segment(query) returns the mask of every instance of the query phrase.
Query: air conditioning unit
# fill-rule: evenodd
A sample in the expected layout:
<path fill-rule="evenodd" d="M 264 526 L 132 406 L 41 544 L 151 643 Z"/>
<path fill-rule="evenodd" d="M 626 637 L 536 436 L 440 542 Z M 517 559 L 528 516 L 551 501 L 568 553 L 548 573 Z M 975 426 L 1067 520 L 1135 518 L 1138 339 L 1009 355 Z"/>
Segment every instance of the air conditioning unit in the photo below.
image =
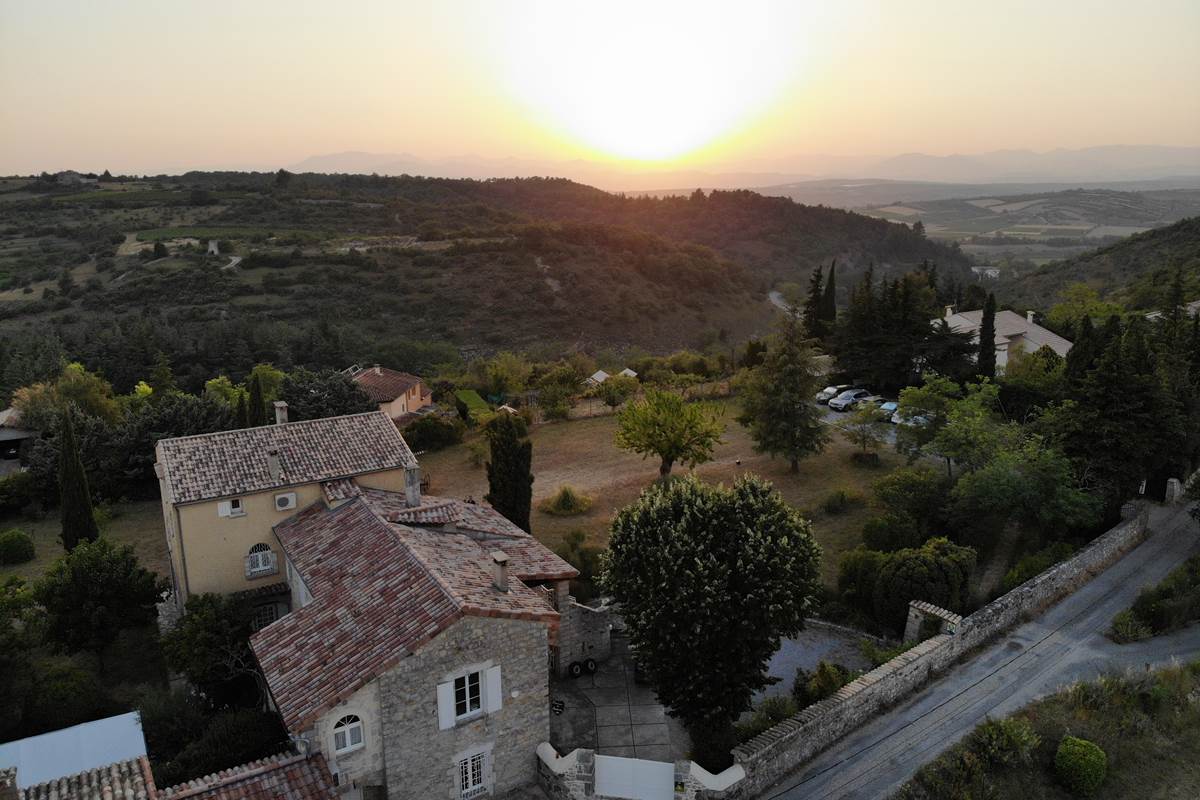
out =
<path fill-rule="evenodd" d="M 274 499 L 276 511 L 283 511 L 295 509 L 297 504 L 297 495 L 293 492 L 276 495 Z"/>

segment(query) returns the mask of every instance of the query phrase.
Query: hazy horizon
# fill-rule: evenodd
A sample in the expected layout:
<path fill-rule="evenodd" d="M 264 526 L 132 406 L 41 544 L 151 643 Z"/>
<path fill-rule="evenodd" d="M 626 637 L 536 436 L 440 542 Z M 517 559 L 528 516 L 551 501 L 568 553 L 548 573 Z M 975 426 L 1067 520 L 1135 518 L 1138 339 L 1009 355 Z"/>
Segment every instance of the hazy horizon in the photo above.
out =
<path fill-rule="evenodd" d="M 49 0 L 35 5 L 0 1 L 0 174 L 73 169 L 153 174 L 205 168 L 270 169 L 336 153 L 410 154 L 431 161 L 471 157 L 559 163 L 577 160 L 619 172 L 689 171 L 835 174 L 810 167 L 817 159 L 860 166 L 910 152 L 941 156 L 1008 150 L 1052 151 L 1114 145 L 1200 147 L 1200 103 L 1193 102 L 1200 73 L 1200 4 L 1178 0 L 1141 4 L 1134 14 L 1108 3 L 1008 4 L 1001 14 L 985 4 L 948 6 L 927 0 L 899 5 L 746 2 L 738 4 L 614 2 L 601 7 L 535 1 L 506 4 L 453 0 L 431 7 L 412 3 L 152 3 L 130 0 L 101 4 Z"/>

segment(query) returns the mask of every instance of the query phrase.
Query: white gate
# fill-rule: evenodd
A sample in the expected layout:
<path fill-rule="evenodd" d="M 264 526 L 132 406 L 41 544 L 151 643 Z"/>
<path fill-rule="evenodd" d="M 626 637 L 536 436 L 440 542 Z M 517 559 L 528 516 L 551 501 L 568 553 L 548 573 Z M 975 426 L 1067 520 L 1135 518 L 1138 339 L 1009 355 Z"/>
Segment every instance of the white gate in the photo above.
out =
<path fill-rule="evenodd" d="M 674 796 L 674 763 L 598 755 L 595 758 L 595 795 L 632 800 L 671 800 Z"/>

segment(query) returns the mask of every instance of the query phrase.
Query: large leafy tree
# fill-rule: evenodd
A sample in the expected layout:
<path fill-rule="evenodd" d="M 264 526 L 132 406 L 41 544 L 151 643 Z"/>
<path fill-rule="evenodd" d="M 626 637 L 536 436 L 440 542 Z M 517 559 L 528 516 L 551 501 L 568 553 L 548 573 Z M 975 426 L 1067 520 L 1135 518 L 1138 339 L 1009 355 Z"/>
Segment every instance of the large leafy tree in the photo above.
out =
<path fill-rule="evenodd" d="M 962 397 L 961 387 L 951 379 L 934 373 L 925 373 L 922 385 L 904 388 L 900 393 L 897 412 L 900 419 L 896 434 L 896 450 L 907 456 L 910 464 L 927 455 L 942 455 L 935 450 L 934 443 L 938 434 L 947 423 L 954 401 Z M 950 471 L 950 463 L 947 457 L 946 467 Z"/>
<path fill-rule="evenodd" d="M 90 490 L 75 435 L 73 412 L 68 409 L 63 411 L 59 426 L 59 445 L 60 457 L 58 478 L 60 495 L 61 542 L 66 550 L 71 551 L 82 541 L 95 541 L 100 533 L 95 519 Z"/>
<path fill-rule="evenodd" d="M 493 508 L 526 532 L 531 531 L 530 520 L 533 477 L 531 470 L 532 456 L 532 443 L 528 440 L 525 420 L 516 414 L 501 412 L 488 422 L 485 431 L 490 449 L 490 459 L 486 466 L 489 490 L 485 498 Z"/>
<path fill-rule="evenodd" d="M 285 375 L 280 388 L 280 398 L 288 404 L 289 420 L 307 420 L 372 411 L 378 408 L 360 387 L 344 374 L 335 370 L 314 372 L 301 368 Z M 253 426 L 255 409 L 252 403 L 249 412 Z"/>
<path fill-rule="evenodd" d="M 788 459 L 792 473 L 798 471 L 800 458 L 821 451 L 829 438 L 822 420 L 821 409 L 808 400 L 821 388 L 822 371 L 817 362 L 817 355 L 809 341 L 805 339 L 800 321 L 795 315 L 789 315 L 769 342 L 762 364 L 747 371 L 739 381 L 739 392 L 742 410 L 737 420 L 749 429 L 757 451 Z"/>
<path fill-rule="evenodd" d="M 691 731 L 698 761 L 711 770 L 728 765 L 731 723 L 748 708 L 753 694 L 767 685 L 766 665 L 783 638 L 799 632 L 817 591 L 820 553 L 809 526 L 768 483 L 753 477 L 738 479 L 731 488 L 706 485 L 691 477 L 653 485 L 636 502 L 619 512 L 612 526 L 610 550 L 602 581 L 620 604 L 638 659 L 662 701 Z"/>
<path fill-rule="evenodd" d="M 120 459 L 121 478 L 133 490 L 154 490 L 156 479 L 154 472 L 155 447 L 159 439 L 194 435 L 232 429 L 236 424 L 235 416 L 228 405 L 208 395 L 198 396 L 176 392 L 161 397 L 156 404 L 145 404 L 127 412 L 124 424 L 114 431 L 113 442 Z"/>
<path fill-rule="evenodd" d="M 970 580 L 976 564 L 976 552 L 971 548 L 954 544 L 944 538 L 931 539 L 919 548 L 901 550 L 889 555 L 879 569 L 874 588 L 874 606 L 876 619 L 887 628 L 897 633 L 903 630 L 910 600 L 929 602 L 951 611 L 960 612 L 964 610 L 969 598 Z"/>
<path fill-rule="evenodd" d="M 673 465 L 678 462 L 690 467 L 710 460 L 724 428 L 713 412 L 702 404 L 688 403 L 679 394 L 657 390 L 648 390 L 644 398 L 630 403 L 618 413 L 617 447 L 647 456 L 657 456 L 660 460 L 659 474 L 661 480 L 669 476 Z"/>
<path fill-rule="evenodd" d="M 156 618 L 156 604 L 168 587 L 165 581 L 139 564 L 131 546 L 116 547 L 105 538 L 94 541 L 81 541 L 73 550 L 62 557 L 33 586 L 34 599 L 45 611 L 47 638 L 69 651 L 88 650 L 99 652 L 124 628 L 148 624 Z"/>
<path fill-rule="evenodd" d="M 190 596 L 177 626 L 162 638 L 163 651 L 171 668 L 187 677 L 190 683 L 203 691 L 219 705 L 230 705 L 241 699 L 262 699 L 265 689 L 263 679 L 249 646 L 249 638 L 252 632 L 248 612 L 243 603 L 232 597 L 212 594 Z M 257 698 L 245 698 L 247 686 L 257 691 Z"/>

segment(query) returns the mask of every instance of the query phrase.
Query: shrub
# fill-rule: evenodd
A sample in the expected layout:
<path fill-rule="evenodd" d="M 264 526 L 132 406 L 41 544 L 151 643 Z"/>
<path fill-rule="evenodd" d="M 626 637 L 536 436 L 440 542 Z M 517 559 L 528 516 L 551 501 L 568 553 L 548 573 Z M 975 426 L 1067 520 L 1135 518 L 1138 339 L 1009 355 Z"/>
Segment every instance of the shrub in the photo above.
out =
<path fill-rule="evenodd" d="M 840 488 L 832 491 L 826 496 L 822 503 L 823 510 L 828 514 L 835 515 L 844 513 L 854 506 L 862 505 L 864 501 L 862 494 L 854 490 L 845 488 Z"/>
<path fill-rule="evenodd" d="M 1113 641 L 1121 644 L 1139 641 L 1152 637 L 1153 633 L 1149 627 L 1135 616 L 1132 611 L 1127 609 L 1119 613 L 1113 618 L 1108 635 Z"/>
<path fill-rule="evenodd" d="M 939 515 L 947 497 L 947 482 L 940 474 L 927 467 L 901 467 L 874 482 L 872 486 L 875 504 L 881 509 L 908 515 L 924 530 L 928 530 L 928 524 Z"/>
<path fill-rule="evenodd" d="M 881 626 L 895 630 L 902 630 L 906 620 L 909 602 L 913 600 L 926 601 L 955 612 L 962 612 L 968 599 L 970 578 L 975 566 L 976 556 L 974 549 L 953 544 L 944 538 L 934 538 L 918 549 L 905 549 L 889 555 L 879 572 L 874 591 L 874 616 Z"/>
<path fill-rule="evenodd" d="M 976 728 L 969 741 L 969 747 L 973 750 L 990 765 L 1009 766 L 1029 761 L 1035 749 L 1040 743 L 1040 738 L 1027 719 L 1016 717 L 997 720 L 987 720 Z"/>
<path fill-rule="evenodd" d="M 1027 581 L 1054 565 L 1068 558 L 1074 553 L 1075 549 L 1072 545 L 1066 542 L 1055 542 L 1039 551 L 1022 557 L 1013 568 L 1006 573 L 1002 585 L 1003 591 L 1007 592 Z"/>
<path fill-rule="evenodd" d="M 794 715 L 797 711 L 797 702 L 791 697 L 782 695 L 764 698 L 755 709 L 749 720 L 735 724 L 735 728 L 739 742 L 745 742 L 764 732 L 780 722 Z"/>
<path fill-rule="evenodd" d="M 461 442 L 466 426 L 461 420 L 450 420 L 434 415 L 428 415 L 419 418 L 406 426 L 403 431 L 403 436 L 411 448 L 415 450 L 435 451 Z"/>
<path fill-rule="evenodd" d="M 798 709 L 804 708 L 832 696 L 841 688 L 858 677 L 858 674 L 841 665 L 821 660 L 813 673 L 798 668 L 792 690 L 792 696 Z"/>
<path fill-rule="evenodd" d="M 28 471 L 13 472 L 0 479 L 0 512 L 7 513 L 16 513 L 34 504 L 38 497 L 35 475 Z"/>
<path fill-rule="evenodd" d="M 27 562 L 33 559 L 35 555 L 35 550 L 32 538 L 22 530 L 14 528 L 0 532 L 0 564 L 18 564 Z"/>
<path fill-rule="evenodd" d="M 886 511 L 867 520 L 863 528 L 863 542 L 868 549 L 890 552 L 907 548 L 919 547 L 922 542 L 922 536 L 915 520 L 905 512 Z"/>
<path fill-rule="evenodd" d="M 577 491 L 569 485 L 562 485 L 555 494 L 539 503 L 538 507 L 541 512 L 556 516 L 571 516 L 585 513 L 591 506 L 593 502 L 592 498 Z"/>
<path fill-rule="evenodd" d="M 26 730 L 30 734 L 59 729 L 104 717 L 113 711 L 112 700 L 94 671 L 83 664 L 83 659 L 64 656 L 53 656 L 37 660 L 34 664 L 35 686 L 28 699 Z"/>
<path fill-rule="evenodd" d="M 287 735 L 278 717 L 273 713 L 247 709 L 238 709 L 220 712 L 211 718 L 203 733 L 184 747 L 173 761 L 161 766 L 156 773 L 156 783 L 161 779 L 167 785 L 172 785 L 281 752 L 287 745 Z"/>
<path fill-rule="evenodd" d="M 598 548 L 585 546 L 586 535 L 583 531 L 573 530 L 567 534 L 563 544 L 556 552 L 562 558 L 579 571 L 579 576 L 571 582 L 571 591 L 579 603 L 586 603 L 590 601 L 598 594 L 595 581 L 600 568 L 600 559 L 602 551 Z"/>
<path fill-rule="evenodd" d="M 1104 751 L 1093 742 L 1068 735 L 1063 737 L 1056 752 L 1054 763 L 1056 773 L 1065 786 L 1073 793 L 1080 796 L 1088 797 L 1095 794 L 1105 779 L 1107 768 L 1107 757 Z"/>
<path fill-rule="evenodd" d="M 874 590 L 880 571 L 889 557 L 885 554 L 860 547 L 844 554 L 840 562 L 837 586 L 844 602 L 864 614 L 871 614 L 873 609 Z"/>
<path fill-rule="evenodd" d="M 914 641 L 898 644 L 892 647 L 881 647 L 871 639 L 864 638 L 860 641 L 859 649 L 863 656 L 871 663 L 873 668 L 878 667 L 918 644 L 920 642 Z"/>

